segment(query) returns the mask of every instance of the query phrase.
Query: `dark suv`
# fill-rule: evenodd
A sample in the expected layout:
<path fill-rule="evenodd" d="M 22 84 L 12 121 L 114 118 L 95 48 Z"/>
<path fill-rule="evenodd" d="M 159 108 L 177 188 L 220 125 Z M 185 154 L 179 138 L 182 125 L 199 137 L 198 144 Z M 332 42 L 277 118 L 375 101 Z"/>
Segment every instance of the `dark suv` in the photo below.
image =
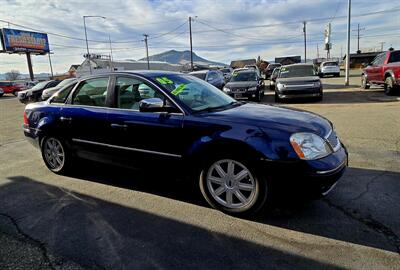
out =
<path fill-rule="evenodd" d="M 220 70 L 200 70 L 202 71 L 198 71 L 190 72 L 189 74 L 201 79 L 211 84 L 220 89 L 222 89 L 223 88 L 225 84 L 225 80 L 224 75 Z"/>

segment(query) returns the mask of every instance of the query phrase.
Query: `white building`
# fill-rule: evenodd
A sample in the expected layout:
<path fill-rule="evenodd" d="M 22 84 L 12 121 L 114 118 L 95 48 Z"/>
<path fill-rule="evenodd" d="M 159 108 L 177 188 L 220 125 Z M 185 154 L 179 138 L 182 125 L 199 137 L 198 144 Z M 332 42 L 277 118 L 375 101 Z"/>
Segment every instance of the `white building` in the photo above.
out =
<path fill-rule="evenodd" d="M 147 70 L 147 61 L 124 60 L 122 61 L 111 61 L 108 57 L 100 56 L 92 56 L 90 60 L 91 70 L 92 68 L 92 74 L 100 74 L 106 72 L 114 71 L 133 70 Z M 156 61 L 150 61 L 150 69 L 153 70 L 180 71 L 184 69 L 183 65 L 171 64 L 166 62 Z M 76 74 L 77 77 L 85 76 L 90 74 L 89 64 L 89 60 L 87 57 L 77 69 Z"/>

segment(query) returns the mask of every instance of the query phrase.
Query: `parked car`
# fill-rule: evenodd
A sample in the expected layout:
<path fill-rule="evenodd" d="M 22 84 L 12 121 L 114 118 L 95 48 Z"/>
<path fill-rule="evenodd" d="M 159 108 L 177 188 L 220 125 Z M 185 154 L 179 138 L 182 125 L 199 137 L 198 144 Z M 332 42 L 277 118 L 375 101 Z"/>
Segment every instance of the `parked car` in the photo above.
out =
<path fill-rule="evenodd" d="M 44 90 L 43 91 L 41 96 L 41 100 L 46 100 L 62 88 L 66 86 L 71 84 L 72 83 L 76 82 L 76 79 L 74 78 L 68 78 L 70 79 L 65 79 L 55 86 L 53 87 L 48 88 Z"/>
<path fill-rule="evenodd" d="M 280 69 L 280 67 L 276 67 L 273 71 L 270 77 L 270 90 L 275 90 L 275 88 L 276 78 L 278 77 Z"/>
<path fill-rule="evenodd" d="M 225 79 L 222 72 L 218 70 L 200 70 L 202 71 L 198 71 L 190 72 L 189 74 L 196 77 L 201 79 L 211 84 L 220 89 L 221 89 L 224 87 L 225 83 Z"/>
<path fill-rule="evenodd" d="M 262 75 L 257 65 L 253 64 L 255 65 L 245 65 L 244 68 L 250 69 L 254 69 L 259 77 L 260 77 L 261 79 Z"/>
<path fill-rule="evenodd" d="M 361 84 L 362 88 L 369 89 L 372 83 L 373 84 L 385 86 L 384 87 L 385 94 L 390 95 L 394 94 L 400 87 L 400 50 L 393 50 L 378 54 L 372 62 L 364 69 L 362 73 Z"/>
<path fill-rule="evenodd" d="M 347 150 L 338 138 L 331 122 L 310 112 L 261 104 L 238 102 L 209 84 L 193 76 L 181 73 L 161 71 L 133 71 L 100 74 L 81 79 L 75 87 L 61 90 L 44 102 L 32 103 L 26 106 L 24 114 L 24 135 L 40 149 L 45 164 L 52 172 L 61 174 L 74 169 L 74 165 L 82 158 L 124 166 L 142 167 L 197 178 L 204 198 L 211 206 L 231 214 L 246 214 L 256 212 L 280 190 L 285 194 L 291 190 L 304 196 L 314 195 L 323 196 L 330 192 L 347 167 Z M 142 98 L 138 90 L 143 83 L 154 91 L 151 97 Z"/>
<path fill-rule="evenodd" d="M 254 69 L 243 69 L 241 70 L 237 70 L 233 72 L 231 79 L 225 86 L 223 90 L 225 93 L 236 99 L 248 99 L 253 100 L 259 102 L 264 95 L 264 82 L 263 78 L 259 77 L 257 73 Z"/>
<path fill-rule="evenodd" d="M 4 94 L 4 91 L 1 87 L 0 89 L 0 96 L 1 98 Z"/>
<path fill-rule="evenodd" d="M 265 71 L 266 79 L 269 79 L 274 69 L 278 67 L 281 67 L 282 65 L 278 63 L 272 63 L 268 65 Z"/>
<path fill-rule="evenodd" d="M 16 96 L 17 96 L 18 92 L 22 90 L 20 86 L 14 82 L 10 81 L 0 81 L 0 88 L 2 88 L 4 92 L 4 94 L 12 94 Z"/>
<path fill-rule="evenodd" d="M 318 69 L 318 72 L 320 77 L 324 77 L 329 75 L 333 75 L 335 77 L 340 77 L 340 68 L 338 62 L 334 61 L 327 61 L 321 63 Z"/>
<path fill-rule="evenodd" d="M 225 81 L 225 83 L 229 81 L 232 75 L 232 73 L 233 69 L 231 68 L 222 68 L 224 69 L 220 69 L 220 70 L 223 74 Z"/>
<path fill-rule="evenodd" d="M 61 81 L 59 81 L 51 80 L 47 81 L 40 82 L 33 87 L 29 89 L 21 91 L 18 94 L 18 98 L 21 103 L 36 102 L 40 100 L 41 98 L 42 92 L 46 89 L 53 87 L 55 87 Z"/>
<path fill-rule="evenodd" d="M 293 64 L 291 65 L 287 65 L 280 68 L 279 74 L 276 80 L 275 93 L 275 101 L 278 102 L 283 99 L 296 98 L 315 98 L 322 101 L 323 95 L 323 89 L 321 81 L 316 72 L 313 65 L 309 64 Z"/>

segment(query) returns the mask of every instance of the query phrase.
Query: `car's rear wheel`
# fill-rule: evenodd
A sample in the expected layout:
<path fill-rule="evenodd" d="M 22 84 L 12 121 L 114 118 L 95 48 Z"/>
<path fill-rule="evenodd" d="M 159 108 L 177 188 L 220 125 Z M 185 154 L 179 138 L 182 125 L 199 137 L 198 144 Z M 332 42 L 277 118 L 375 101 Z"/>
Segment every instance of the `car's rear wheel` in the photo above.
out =
<path fill-rule="evenodd" d="M 370 87 L 370 86 L 367 76 L 363 74 L 361 78 L 361 87 L 364 89 L 369 89 Z"/>
<path fill-rule="evenodd" d="M 61 174 L 66 172 L 70 166 L 71 161 L 70 156 L 68 150 L 66 146 L 61 139 L 54 137 L 50 136 L 44 138 L 41 145 L 43 159 L 46 165 L 52 172 L 56 173 Z"/>
<path fill-rule="evenodd" d="M 389 76 L 385 79 L 384 90 L 385 94 L 388 95 L 392 95 L 394 94 L 396 90 L 393 78 L 390 76 Z"/>
<path fill-rule="evenodd" d="M 229 214 L 247 214 L 256 212 L 261 209 L 265 202 L 267 197 L 267 181 L 257 175 L 256 170 L 249 165 L 246 161 L 231 157 L 229 158 L 219 158 L 215 159 L 203 169 L 200 175 L 200 188 L 203 195 L 207 202 L 213 207 Z"/>

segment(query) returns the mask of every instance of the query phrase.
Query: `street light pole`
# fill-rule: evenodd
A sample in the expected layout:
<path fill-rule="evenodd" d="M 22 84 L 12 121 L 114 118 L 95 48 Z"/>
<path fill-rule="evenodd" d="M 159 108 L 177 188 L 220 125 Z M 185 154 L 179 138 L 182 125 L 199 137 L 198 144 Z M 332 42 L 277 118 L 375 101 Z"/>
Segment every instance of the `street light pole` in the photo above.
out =
<path fill-rule="evenodd" d="M 144 39 L 146 51 L 147 67 L 148 70 L 150 70 L 149 58 L 148 49 L 148 36 L 147 34 L 143 34 L 144 38 L 145 37 Z"/>
<path fill-rule="evenodd" d="M 192 26 L 191 28 L 192 17 L 189 16 L 189 24 L 190 40 L 190 58 L 191 66 L 191 70 L 192 72 L 194 68 L 193 65 L 193 55 L 192 40 Z"/>
<path fill-rule="evenodd" d="M 48 54 L 48 55 L 50 67 L 51 73 L 51 78 L 52 80 L 54 76 L 53 72 L 53 68 L 52 65 L 51 58 L 50 54 L 52 54 L 50 50 Z"/>
<path fill-rule="evenodd" d="M 107 18 L 103 16 L 83 16 L 83 20 L 85 36 L 87 52 L 87 57 L 89 64 L 90 75 L 91 73 L 92 75 L 92 71 L 90 59 L 90 54 L 89 50 L 87 34 L 86 23 L 86 18 L 93 18 L 95 17 L 105 19 Z"/>
<path fill-rule="evenodd" d="M 304 42 L 304 62 L 305 64 L 307 60 L 305 59 L 307 59 L 306 54 L 306 49 L 307 51 L 306 46 L 306 21 L 304 21 L 303 24 Z"/>
<path fill-rule="evenodd" d="M 347 46 L 346 51 L 347 49 L 346 56 L 346 60 L 345 79 L 345 86 L 348 86 L 349 84 L 349 77 L 350 59 L 350 35 L 351 29 L 350 31 L 351 23 L 351 0 L 348 0 L 348 9 L 347 28 Z"/>

